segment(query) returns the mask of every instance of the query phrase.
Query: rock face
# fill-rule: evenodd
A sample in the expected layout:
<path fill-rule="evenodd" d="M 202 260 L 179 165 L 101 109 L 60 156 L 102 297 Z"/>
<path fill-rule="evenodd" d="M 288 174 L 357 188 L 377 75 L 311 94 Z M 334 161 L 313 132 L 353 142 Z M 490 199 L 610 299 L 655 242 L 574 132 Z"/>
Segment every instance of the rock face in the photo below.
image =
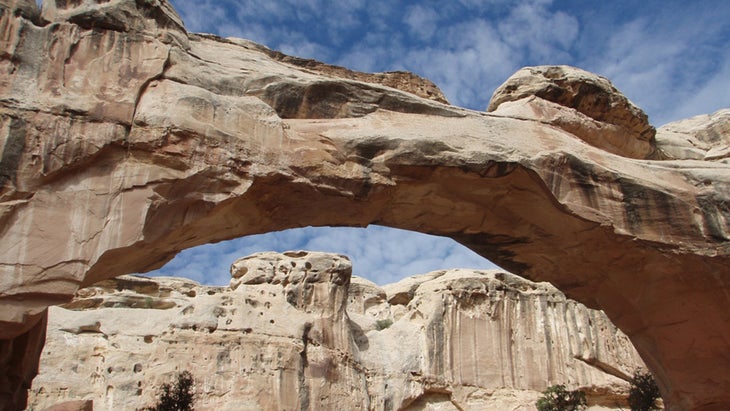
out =
<path fill-rule="evenodd" d="M 487 111 L 515 117 L 547 122 L 574 134 L 589 144 L 619 155 L 641 159 L 657 157 L 654 141 L 656 130 L 649 124 L 647 115 L 618 91 L 606 78 L 570 66 L 540 66 L 523 68 L 517 72 L 495 91 L 488 106 Z"/>
<path fill-rule="evenodd" d="M 665 125 L 657 130 L 657 141 L 659 149 L 669 158 L 678 159 L 693 159 L 711 161 L 723 161 L 727 163 L 730 156 L 730 109 L 724 109 L 709 115 L 703 115 Z"/>
<path fill-rule="evenodd" d="M 81 290 L 71 304 L 50 309 L 48 336 L 30 398 L 30 409 L 40 410 L 66 400 L 93 401 L 94 410 L 138 409 L 154 403 L 160 386 L 182 370 L 190 370 L 196 379 L 196 409 L 219 410 L 419 410 L 425 405 L 438 410 L 535 409 L 534 403 L 548 384 L 561 383 L 586 389 L 590 404 L 611 408 L 626 407 L 627 376 L 643 365 L 628 339 L 600 312 L 566 299 L 562 293 L 546 283 L 534 283 L 504 272 L 455 270 L 434 272 L 381 288 L 362 278 L 351 278 L 351 264 L 344 256 L 310 252 L 260 253 L 235 262 L 230 287 L 206 287 L 183 279 L 122 276 Z"/>
<path fill-rule="evenodd" d="M 534 96 L 504 90 L 488 114 L 461 109 L 409 92 L 430 89 L 429 83 L 406 78 L 390 83 L 315 65 L 305 67 L 245 41 L 189 34 L 166 1 L 107 0 L 47 1 L 41 14 L 33 0 L 0 0 L 0 354 L 0 409 L 20 409 L 42 345 L 42 322 L 48 306 L 68 302 L 80 287 L 119 275 L 156 269 L 184 248 L 250 234 L 303 226 L 378 224 L 451 237 L 516 274 L 551 282 L 570 297 L 603 311 L 628 335 L 656 377 L 669 408 L 706 410 L 730 408 L 730 359 L 727 355 L 730 327 L 728 268 L 730 264 L 730 164 L 723 154 L 727 116 L 711 116 L 653 138 L 644 116 L 604 79 L 567 68 L 539 69 L 520 81 Z M 678 135 L 706 144 L 702 158 L 676 139 Z M 383 85 L 408 86 L 406 92 Z"/>

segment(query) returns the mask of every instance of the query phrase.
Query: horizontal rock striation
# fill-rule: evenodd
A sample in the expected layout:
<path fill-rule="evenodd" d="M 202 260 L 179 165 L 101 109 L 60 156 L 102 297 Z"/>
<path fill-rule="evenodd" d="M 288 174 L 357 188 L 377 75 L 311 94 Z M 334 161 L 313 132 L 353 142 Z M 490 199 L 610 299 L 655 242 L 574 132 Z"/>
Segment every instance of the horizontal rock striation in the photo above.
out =
<path fill-rule="evenodd" d="M 730 264 L 730 167 L 724 154 L 728 120 L 724 112 L 661 128 L 654 138 L 645 116 L 603 78 L 568 67 L 525 69 L 516 83 L 499 91 L 488 113 L 469 111 L 435 101 L 429 96 L 430 84 L 405 75 L 392 82 L 281 57 L 248 42 L 187 33 L 179 18 L 165 1 L 118 0 L 46 1 L 41 14 L 33 0 L 0 0 L 0 211 L 0 352 L 23 352 L 23 361 L 3 354 L 0 361 L 0 409 L 20 409 L 41 344 L 38 337 L 47 306 L 68 302 L 80 287 L 123 274 L 156 269 L 184 248 L 246 235 L 303 226 L 378 224 L 451 237 L 509 270 L 537 281 L 550 281 L 569 296 L 593 308 L 601 309 L 628 335 L 657 379 L 668 406 L 678 409 L 710 410 L 730 407 L 730 360 L 726 356 L 730 332 L 728 268 Z"/>
<path fill-rule="evenodd" d="M 363 278 L 350 278 L 352 269 L 349 259 L 338 255 L 299 251 L 283 253 L 260 253 L 238 260 L 233 266 L 230 287 L 206 287 L 183 279 L 124 276 L 81 289 L 71 303 L 50 309 L 48 336 L 30 398 L 30 409 L 42 409 L 68 400 L 93 401 L 95 411 L 142 408 L 155 402 L 160 386 L 185 369 L 196 379 L 196 409 L 221 410 L 345 409 L 350 410 L 415 410 L 427 403 L 445 410 L 517 409 L 532 410 L 540 391 L 550 384 L 563 383 L 586 391 L 591 405 L 613 408 L 626 407 L 627 376 L 643 365 L 628 339 L 603 314 L 568 299 L 548 283 L 534 283 L 501 271 L 448 270 L 426 274 L 381 288 Z"/>

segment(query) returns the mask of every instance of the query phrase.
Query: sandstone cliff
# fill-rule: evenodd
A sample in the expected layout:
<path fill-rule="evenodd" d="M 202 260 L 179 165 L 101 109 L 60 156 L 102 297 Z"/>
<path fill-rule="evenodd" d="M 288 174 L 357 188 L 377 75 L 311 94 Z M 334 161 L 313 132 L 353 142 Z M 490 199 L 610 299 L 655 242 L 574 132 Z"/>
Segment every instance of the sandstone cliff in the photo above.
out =
<path fill-rule="evenodd" d="M 94 400 L 94 410 L 136 409 L 154 403 L 160 384 L 169 381 L 177 370 L 190 370 L 198 380 L 196 410 L 422 410 L 533 410 L 540 391 L 553 382 L 586 389 L 591 404 L 614 408 L 625 403 L 626 377 L 643 364 L 629 341 L 602 313 L 566 299 L 562 293 L 546 283 L 534 283 L 501 271 L 449 270 L 418 276 L 381 288 L 364 279 L 352 278 L 350 260 L 338 255 L 307 252 L 256 254 L 233 264 L 231 287 L 209 287 L 176 278 L 119 277 L 81 290 L 70 304 L 50 309 L 47 343 L 42 356 L 40 373 L 31 390 L 30 409 L 41 410 L 63 401 Z"/>
<path fill-rule="evenodd" d="M 246 41 L 189 33 L 165 0 L 104 0 L 46 1 L 41 13 L 33 0 L 0 0 L 0 409 L 21 408 L 42 348 L 46 307 L 67 302 L 79 288 L 115 276 L 157 268 L 186 247 L 263 232 L 305 226 L 378 224 L 451 237 L 512 272 L 539 281 L 549 281 L 570 297 L 604 312 L 626 333 L 656 377 L 667 403 L 676 409 L 721 410 L 730 407 L 730 326 L 730 282 L 730 162 L 727 157 L 727 111 L 654 130 L 644 115 L 604 78 L 570 67 L 523 69 L 496 93 L 487 114 L 443 104 L 429 83 L 406 75 L 361 75 L 286 58 Z"/>

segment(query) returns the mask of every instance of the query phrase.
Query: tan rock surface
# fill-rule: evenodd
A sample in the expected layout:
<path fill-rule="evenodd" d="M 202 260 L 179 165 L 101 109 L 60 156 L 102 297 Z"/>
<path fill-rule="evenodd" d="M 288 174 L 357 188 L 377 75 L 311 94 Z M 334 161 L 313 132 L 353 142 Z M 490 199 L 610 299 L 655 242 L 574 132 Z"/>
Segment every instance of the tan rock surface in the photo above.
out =
<path fill-rule="evenodd" d="M 226 39 L 235 43 L 257 48 L 266 53 L 274 59 L 301 67 L 322 74 L 369 83 L 380 84 L 417 95 L 424 98 L 443 103 L 448 103 L 446 98 L 438 87 L 432 82 L 409 72 L 400 71 L 379 73 L 367 73 L 357 72 L 343 67 L 330 65 L 314 60 L 290 56 L 269 49 L 264 46 L 242 39 Z"/>
<path fill-rule="evenodd" d="M 245 235 L 302 226 L 378 224 L 452 237 L 510 271 L 538 280 L 549 280 L 569 296 L 604 312 L 629 336 L 656 377 L 668 404 L 679 409 L 723 409 L 730 406 L 730 360 L 727 355 L 730 327 L 728 271 L 730 264 L 730 167 L 727 162 L 684 159 L 658 161 L 645 117 L 605 80 L 582 72 L 562 99 L 531 104 L 517 98 L 501 104 L 493 114 L 460 109 L 391 88 L 292 64 L 245 42 L 186 33 L 167 3 L 126 0 L 65 2 L 64 8 L 41 15 L 32 0 L 0 0 L 0 295 L 0 352 L 24 352 L 28 360 L 0 356 L 0 408 L 16 408 L 33 372 L 33 354 L 40 351 L 40 340 L 21 337 L 30 330 L 37 330 L 47 306 L 67 302 L 78 288 L 114 276 L 157 268 L 184 248 Z M 711 117 L 712 130 L 726 130 L 727 117 Z M 527 108 L 550 115 L 545 119 L 525 115 Z M 623 144 L 614 126 L 628 130 Z M 686 129 L 690 133 L 707 128 L 699 125 Z M 519 114 L 500 112 L 512 105 Z"/>
<path fill-rule="evenodd" d="M 570 300 L 549 284 L 531 282 L 501 271 L 452 270 L 436 272 L 406 280 L 413 292 L 409 300 L 388 304 L 392 291 L 404 288 L 401 283 L 381 288 L 366 280 L 350 277 L 352 267 L 347 257 L 313 252 L 260 253 L 238 260 L 232 267 L 231 287 L 206 287 L 183 279 L 122 277 L 82 289 L 68 306 L 51 308 L 47 343 L 42 357 L 40 373 L 31 390 L 30 409 L 40 409 L 66 400 L 92 400 L 95 410 L 135 409 L 154 403 L 161 384 L 170 380 L 178 370 L 190 370 L 196 379 L 197 410 L 362 409 L 457 409 L 461 410 L 508 409 L 533 410 L 540 391 L 553 382 L 586 389 L 591 403 L 604 401 L 605 393 L 614 394 L 612 409 L 625 405 L 627 384 L 622 378 L 643 365 L 628 339 L 603 314 Z"/>
<path fill-rule="evenodd" d="M 77 400 L 75 401 L 67 401 L 47 408 L 42 411 L 93 411 L 93 400 Z"/>
<path fill-rule="evenodd" d="M 730 109 L 723 109 L 709 115 L 702 115 L 664 125 L 657 130 L 657 146 L 667 157 L 675 159 L 691 159 L 728 162 L 730 157 Z"/>
<path fill-rule="evenodd" d="M 538 66 L 523 68 L 513 75 L 495 91 L 488 105 L 487 111 L 518 118 L 524 118 L 553 124 L 575 135 L 590 144 L 616 154 L 640 159 L 655 157 L 654 138 L 656 131 L 649 123 L 647 115 L 617 90 L 608 79 L 580 69 L 568 66 Z M 583 115 L 576 115 L 575 111 Z"/>

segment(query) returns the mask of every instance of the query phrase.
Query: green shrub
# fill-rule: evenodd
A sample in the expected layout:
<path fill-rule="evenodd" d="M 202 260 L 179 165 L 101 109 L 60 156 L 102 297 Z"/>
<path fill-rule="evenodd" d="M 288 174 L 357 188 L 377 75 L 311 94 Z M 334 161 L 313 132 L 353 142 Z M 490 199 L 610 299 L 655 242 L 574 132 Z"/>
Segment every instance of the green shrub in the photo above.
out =
<path fill-rule="evenodd" d="M 630 381 L 631 386 L 630 387 L 628 401 L 632 411 L 644 411 L 657 410 L 660 408 L 656 405 L 656 401 L 660 396 L 659 389 L 653 377 L 650 373 L 637 371 Z"/>
<path fill-rule="evenodd" d="M 550 386 L 542 393 L 543 395 L 536 403 L 538 411 L 576 411 L 586 409 L 586 400 L 585 393 L 579 390 L 569 391 L 566 389 L 565 385 L 560 384 Z"/>
<path fill-rule="evenodd" d="M 391 319 L 382 319 L 376 321 L 376 326 L 378 331 L 388 328 L 394 323 Z"/>
<path fill-rule="evenodd" d="M 194 382 L 193 378 L 190 372 L 184 371 L 178 374 L 175 384 L 164 384 L 161 388 L 162 392 L 158 403 L 153 407 L 146 408 L 146 411 L 188 411 L 193 410 L 194 394 L 193 386 Z"/>

